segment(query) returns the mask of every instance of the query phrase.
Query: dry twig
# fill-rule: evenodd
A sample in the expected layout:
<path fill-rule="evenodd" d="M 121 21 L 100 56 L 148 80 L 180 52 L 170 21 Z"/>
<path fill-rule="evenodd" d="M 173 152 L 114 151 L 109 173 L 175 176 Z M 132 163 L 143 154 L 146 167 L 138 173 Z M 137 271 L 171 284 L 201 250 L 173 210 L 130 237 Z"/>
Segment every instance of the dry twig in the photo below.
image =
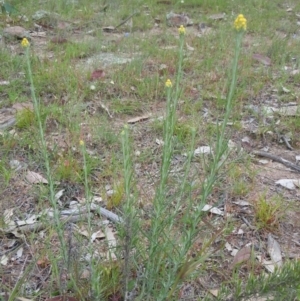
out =
<path fill-rule="evenodd" d="M 298 172 L 300 172 L 300 166 L 297 165 L 287 160 L 282 158 L 282 157 L 277 156 L 263 151 L 253 151 L 252 153 L 257 156 L 265 157 L 277 162 L 278 162 L 286 166 L 287 167 L 292 169 Z"/>

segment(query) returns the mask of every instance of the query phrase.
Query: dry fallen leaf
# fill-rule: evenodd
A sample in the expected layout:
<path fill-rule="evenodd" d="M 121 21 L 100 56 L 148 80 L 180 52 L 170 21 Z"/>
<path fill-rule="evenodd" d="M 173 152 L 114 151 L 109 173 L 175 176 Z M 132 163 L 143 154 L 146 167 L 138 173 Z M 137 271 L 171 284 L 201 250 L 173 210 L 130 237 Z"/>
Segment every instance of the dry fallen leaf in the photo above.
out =
<path fill-rule="evenodd" d="M 252 296 L 249 300 L 247 297 L 247 301 L 263 301 L 274 300 L 274 298 L 270 298 L 270 296 L 268 297 L 263 297 L 254 296 L 253 298 Z"/>
<path fill-rule="evenodd" d="M 178 27 L 182 25 L 185 26 L 189 26 L 193 25 L 193 21 L 185 14 L 176 14 L 172 12 L 171 12 L 166 15 L 166 17 L 167 25 L 170 26 L 174 27 Z"/>
<path fill-rule="evenodd" d="M 48 182 L 44 177 L 39 174 L 32 171 L 28 171 L 25 178 L 26 178 L 27 181 L 32 184 L 40 184 L 40 183 L 44 184 L 48 184 Z"/>
<path fill-rule="evenodd" d="M 32 301 L 35 299 L 30 299 L 22 297 L 17 297 L 17 300 L 24 301 Z"/>
<path fill-rule="evenodd" d="M 281 179 L 277 181 L 276 180 L 275 184 L 278 184 L 290 190 L 294 190 L 295 188 L 300 186 L 300 180 L 294 179 Z"/>
<path fill-rule="evenodd" d="M 19 220 L 15 221 L 15 225 L 19 226 L 30 225 L 36 223 L 41 214 L 37 214 L 37 215 L 34 214 L 32 215 L 25 220 Z"/>
<path fill-rule="evenodd" d="M 0 264 L 6 266 L 8 262 L 8 258 L 9 259 L 6 255 L 3 255 L 0 260 Z"/>
<path fill-rule="evenodd" d="M 202 208 L 202 211 L 208 211 L 214 214 L 223 216 L 224 214 L 221 210 L 217 208 L 207 204 Z"/>
<path fill-rule="evenodd" d="M 0 128 L 1 130 L 6 129 L 14 125 L 16 121 L 15 117 L 14 116 L 15 110 L 11 109 L 10 109 L 5 108 L 0 110 Z"/>
<path fill-rule="evenodd" d="M 100 203 L 104 202 L 103 201 L 103 199 L 102 198 L 97 196 L 93 196 L 91 202 Z"/>
<path fill-rule="evenodd" d="M 98 238 L 98 239 L 102 239 L 105 238 L 105 234 L 100 230 L 96 232 L 94 232 L 91 236 L 91 242 L 92 242 Z"/>
<path fill-rule="evenodd" d="M 160 139 L 158 139 L 157 137 L 155 141 L 157 145 L 164 145 L 164 141 Z"/>
<path fill-rule="evenodd" d="M 14 214 L 14 209 L 16 208 L 9 208 L 11 209 L 6 209 L 3 214 L 4 222 L 6 225 L 10 225 L 14 226 L 15 224 L 13 220 L 11 218 Z"/>
<path fill-rule="evenodd" d="M 44 38 L 48 35 L 47 34 L 45 31 L 42 31 L 38 32 L 31 32 L 30 35 L 32 37 Z"/>
<path fill-rule="evenodd" d="M 242 263 L 248 260 L 251 256 L 251 248 L 249 247 L 244 247 L 238 251 L 235 256 L 231 265 L 233 267 L 238 264 Z"/>
<path fill-rule="evenodd" d="M 215 297 L 218 297 L 219 291 L 218 289 L 212 289 L 208 290 L 209 292 L 210 293 Z"/>
<path fill-rule="evenodd" d="M 117 258 L 113 250 L 114 249 L 116 248 L 116 240 L 113 232 L 111 228 L 107 227 L 105 229 L 105 234 L 107 241 L 109 249 L 109 250 L 107 254 L 107 258 L 109 259 L 113 259 L 113 260 Z"/>
<path fill-rule="evenodd" d="M 221 13 L 219 14 L 214 14 L 208 17 L 209 19 L 214 20 L 221 20 L 225 18 L 226 14 L 225 13 Z"/>
<path fill-rule="evenodd" d="M 25 235 L 17 231 L 19 230 L 16 228 L 8 232 L 11 233 L 15 236 L 15 237 L 23 239 L 25 239 Z"/>
<path fill-rule="evenodd" d="M 7 81 L 2 80 L 1 82 L 0 80 L 0 86 L 6 86 L 11 84 L 9 83 L 11 82 Z"/>
<path fill-rule="evenodd" d="M 267 245 L 268 252 L 270 256 L 273 263 L 279 267 L 282 266 L 282 257 L 279 243 L 275 240 L 271 234 L 269 232 L 268 239 L 268 247 Z"/>
<path fill-rule="evenodd" d="M 265 159 L 262 159 L 258 160 L 259 163 L 263 165 L 265 165 L 269 163 L 270 161 Z"/>
<path fill-rule="evenodd" d="M 268 57 L 258 53 L 254 54 L 253 54 L 252 58 L 257 61 L 263 64 L 263 65 L 270 66 L 271 64 L 271 59 Z"/>
<path fill-rule="evenodd" d="M 243 200 L 239 200 L 231 202 L 233 203 L 240 206 L 248 206 L 252 205 L 248 202 Z"/>
<path fill-rule="evenodd" d="M 19 258 L 21 258 L 23 254 L 23 249 L 21 246 L 20 250 L 19 248 L 16 254 L 16 257 Z"/>
<path fill-rule="evenodd" d="M 145 114 L 147 115 L 144 115 L 132 118 L 127 121 L 128 124 L 132 124 L 142 121 L 144 121 L 150 118 L 151 115 L 149 114 Z"/>
<path fill-rule="evenodd" d="M 187 48 L 189 51 L 194 51 L 195 49 L 195 48 L 190 46 L 190 44 L 189 46 L 187 42 L 186 44 Z"/>
<path fill-rule="evenodd" d="M 291 71 L 291 75 L 296 75 L 300 73 L 300 70 L 298 69 Z"/>
<path fill-rule="evenodd" d="M 44 301 L 77 301 L 79 300 L 75 298 L 70 296 L 65 296 L 65 295 L 63 296 L 58 296 L 47 299 Z"/>
<path fill-rule="evenodd" d="M 57 202 L 63 195 L 64 191 L 64 190 L 63 188 L 62 190 L 58 191 L 55 195 L 54 197 Z"/>
<path fill-rule="evenodd" d="M 104 71 L 100 69 L 97 69 L 93 71 L 91 75 L 90 80 L 93 81 L 98 80 L 104 78 L 106 74 L 105 73 Z"/>
<path fill-rule="evenodd" d="M 230 243 L 226 242 L 225 245 L 226 250 L 230 252 L 233 250 L 233 249 Z"/>
<path fill-rule="evenodd" d="M 268 272 L 273 273 L 275 270 L 275 266 L 271 260 L 267 260 L 262 258 L 261 255 L 257 255 L 256 257 L 260 263 L 262 263 L 265 268 Z"/>
<path fill-rule="evenodd" d="M 283 86 L 282 87 L 282 91 L 285 93 L 290 93 L 290 90 Z"/>
<path fill-rule="evenodd" d="M 237 254 L 239 250 L 237 249 L 233 249 L 230 254 L 230 255 L 234 257 L 235 255 L 236 257 L 236 253 Z"/>
<path fill-rule="evenodd" d="M 212 152 L 212 150 L 210 146 L 200 146 L 202 147 L 197 147 L 199 148 L 195 149 L 194 154 L 194 156 L 201 154 L 211 154 Z"/>
<path fill-rule="evenodd" d="M 238 235 L 240 235 L 244 234 L 244 233 L 243 229 L 239 228 L 238 229 L 234 229 L 232 233 Z"/>
<path fill-rule="evenodd" d="M 84 236 L 88 238 L 90 237 L 89 232 L 84 226 L 80 227 L 75 227 L 75 231 Z"/>

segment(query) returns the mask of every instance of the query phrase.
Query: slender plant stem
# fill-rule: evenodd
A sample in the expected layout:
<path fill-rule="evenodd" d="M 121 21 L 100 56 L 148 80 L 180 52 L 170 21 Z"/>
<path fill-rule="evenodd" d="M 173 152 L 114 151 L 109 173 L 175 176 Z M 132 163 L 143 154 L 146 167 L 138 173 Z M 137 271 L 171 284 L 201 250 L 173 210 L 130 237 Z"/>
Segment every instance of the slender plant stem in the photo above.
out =
<path fill-rule="evenodd" d="M 50 201 L 54 211 L 54 216 L 55 224 L 61 246 L 61 250 L 65 263 L 67 263 L 68 255 L 63 233 L 63 227 L 60 220 L 59 215 L 59 210 L 56 202 L 55 197 L 54 183 L 50 167 L 50 162 L 47 151 L 47 147 L 44 132 L 40 111 L 40 104 L 36 97 L 35 88 L 33 80 L 32 70 L 31 67 L 29 47 L 26 47 L 25 51 L 26 55 L 27 68 L 30 82 L 30 86 L 32 98 L 33 99 L 34 111 L 37 119 L 41 144 L 41 151 L 43 156 L 44 162 L 46 169 L 47 178 L 49 186 L 50 194 Z"/>
<path fill-rule="evenodd" d="M 211 192 L 217 176 L 219 171 L 225 160 L 222 160 L 222 156 L 224 155 L 228 148 L 227 144 L 224 137 L 228 120 L 232 110 L 232 102 L 235 90 L 237 78 L 238 62 L 243 34 L 243 32 L 238 32 L 236 38 L 235 48 L 235 52 L 232 69 L 232 77 L 231 81 L 225 109 L 224 117 L 219 133 L 216 145 L 214 160 L 210 167 L 210 173 L 205 182 L 203 186 L 201 201 L 199 205 L 199 214 L 206 202 L 207 198 Z"/>

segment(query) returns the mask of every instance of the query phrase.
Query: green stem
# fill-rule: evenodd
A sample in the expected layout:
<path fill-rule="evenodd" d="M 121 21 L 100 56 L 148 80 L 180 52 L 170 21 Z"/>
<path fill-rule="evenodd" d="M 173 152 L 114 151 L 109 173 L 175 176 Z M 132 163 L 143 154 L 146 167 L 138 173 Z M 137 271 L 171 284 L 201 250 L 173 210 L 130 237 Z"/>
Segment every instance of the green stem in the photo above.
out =
<path fill-rule="evenodd" d="M 235 54 L 233 62 L 232 73 L 232 78 L 226 104 L 224 120 L 223 121 L 220 133 L 220 139 L 217 141 L 220 143 L 219 148 L 220 148 L 224 141 L 225 128 L 226 128 L 230 113 L 231 113 L 232 106 L 232 102 L 236 86 L 237 78 L 238 61 L 240 53 L 241 47 L 240 48 L 243 35 L 243 31 L 237 33 L 236 39 L 235 50 Z"/>
<path fill-rule="evenodd" d="M 38 123 L 40 139 L 42 145 L 41 149 L 46 169 L 47 178 L 49 186 L 50 194 L 50 201 L 54 211 L 54 217 L 56 228 L 61 245 L 61 249 L 64 261 L 67 263 L 67 252 L 63 232 L 63 228 L 60 221 L 59 216 L 59 211 L 55 200 L 54 183 L 53 178 L 51 173 L 49 157 L 48 157 L 46 141 L 45 139 L 43 126 L 40 113 L 40 105 L 36 97 L 30 60 L 29 47 L 26 47 L 26 52 L 25 50 L 26 56 L 27 66 L 30 83 L 31 94 L 33 100 L 34 110 Z"/>
<path fill-rule="evenodd" d="M 202 209 L 205 204 L 207 199 L 211 192 L 219 171 L 223 164 L 222 164 L 225 160 L 222 161 L 222 157 L 225 153 L 228 148 L 227 144 L 224 140 L 225 132 L 227 124 L 232 107 L 232 102 L 236 86 L 237 79 L 238 61 L 240 53 L 241 47 L 241 43 L 243 35 L 243 32 L 238 32 L 236 37 L 235 50 L 235 54 L 233 62 L 232 71 L 232 77 L 226 104 L 224 117 L 218 137 L 216 147 L 216 151 L 214 159 L 212 164 L 210 168 L 210 173 L 207 178 L 205 183 L 203 185 L 201 200 L 198 207 L 198 218 L 194 221 L 198 222 L 202 214 Z"/>

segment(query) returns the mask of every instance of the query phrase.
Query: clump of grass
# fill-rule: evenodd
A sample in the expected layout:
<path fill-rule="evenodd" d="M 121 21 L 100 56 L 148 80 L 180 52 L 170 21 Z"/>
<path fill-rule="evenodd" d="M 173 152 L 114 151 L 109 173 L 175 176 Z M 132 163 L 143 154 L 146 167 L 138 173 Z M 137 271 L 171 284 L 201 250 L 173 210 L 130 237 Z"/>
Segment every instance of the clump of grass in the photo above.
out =
<path fill-rule="evenodd" d="M 230 163 L 229 169 L 227 174 L 229 183 L 232 183 L 229 188 L 231 193 L 233 197 L 245 197 L 251 190 L 255 173 L 250 169 L 248 165 L 249 165 L 247 161 L 243 158 L 243 159 L 242 163 L 239 163 L 235 162 L 231 164 Z"/>
<path fill-rule="evenodd" d="M 22 109 L 24 110 L 19 111 L 16 116 L 16 124 L 17 128 L 21 129 L 25 129 L 30 127 L 30 126 L 34 125 L 35 119 L 35 115 L 33 111 L 26 109 Z"/>
<path fill-rule="evenodd" d="M 108 262 L 103 264 L 99 264 L 97 273 L 100 275 L 103 289 L 102 297 L 107 298 L 109 301 L 110 299 L 114 300 L 113 297 L 117 298 L 117 296 L 121 297 L 121 293 L 122 279 L 121 281 L 122 274 L 121 267 L 118 261 L 109 261 Z"/>
<path fill-rule="evenodd" d="M 120 207 L 122 203 L 124 196 L 124 182 L 122 181 L 120 182 L 115 184 L 113 188 L 113 192 L 111 196 L 108 197 L 107 204 L 107 209 L 111 210 L 111 209 Z"/>
<path fill-rule="evenodd" d="M 77 181 L 81 178 L 79 174 L 81 170 L 81 168 L 77 159 L 77 158 L 71 155 L 67 155 L 65 156 L 61 156 L 58 161 L 57 166 L 55 170 L 55 175 L 58 180 L 66 180 Z"/>
<path fill-rule="evenodd" d="M 179 142 L 184 143 L 188 142 L 191 138 L 192 134 L 191 133 L 191 129 L 192 127 L 185 122 L 177 122 L 175 125 L 174 130 L 174 134 L 178 140 Z"/>
<path fill-rule="evenodd" d="M 4 132 L 3 135 L 0 136 L 0 142 L 3 147 L 3 150 L 8 151 L 14 149 L 17 144 L 17 137 L 13 134 L 7 133 L 9 132 Z"/>
<path fill-rule="evenodd" d="M 0 159 L 0 172 L 2 176 L 1 178 L 5 181 L 4 182 L 5 186 L 8 186 L 9 184 L 9 182 L 12 176 L 12 172 L 11 169 L 8 168 L 5 161 L 3 161 L 3 157 L 1 161 Z"/>
<path fill-rule="evenodd" d="M 254 204 L 255 219 L 256 227 L 261 230 L 270 231 L 274 231 L 278 230 L 278 228 L 283 217 L 285 209 L 284 200 L 279 196 L 273 197 L 269 199 L 263 194 L 259 196 L 259 197 Z"/>

